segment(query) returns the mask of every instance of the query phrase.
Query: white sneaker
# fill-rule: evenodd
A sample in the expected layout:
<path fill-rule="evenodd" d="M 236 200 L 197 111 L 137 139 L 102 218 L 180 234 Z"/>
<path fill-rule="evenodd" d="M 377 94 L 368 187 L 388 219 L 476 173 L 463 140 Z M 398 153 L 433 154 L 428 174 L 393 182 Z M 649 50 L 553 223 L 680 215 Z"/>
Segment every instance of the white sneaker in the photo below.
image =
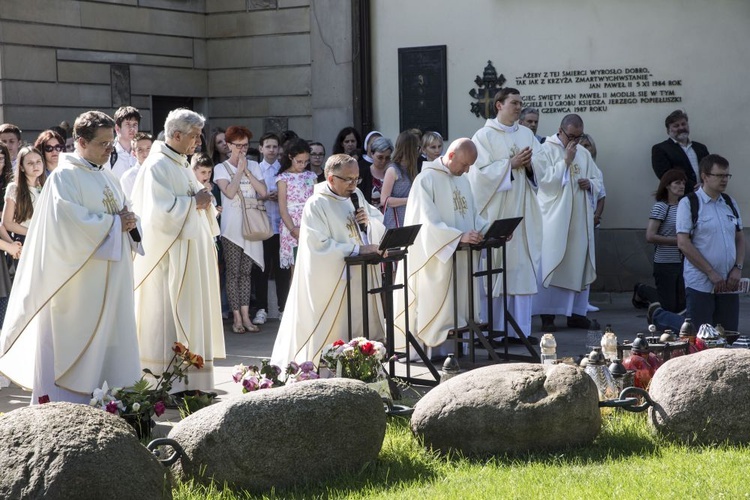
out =
<path fill-rule="evenodd" d="M 596 306 L 593 305 L 589 303 L 587 306 L 587 311 L 590 312 L 597 312 L 601 310 Z"/>
<path fill-rule="evenodd" d="M 255 316 L 255 317 L 252 322 L 257 325 L 262 325 L 266 323 L 267 318 L 267 314 L 265 310 L 266 309 L 259 309 Z"/>

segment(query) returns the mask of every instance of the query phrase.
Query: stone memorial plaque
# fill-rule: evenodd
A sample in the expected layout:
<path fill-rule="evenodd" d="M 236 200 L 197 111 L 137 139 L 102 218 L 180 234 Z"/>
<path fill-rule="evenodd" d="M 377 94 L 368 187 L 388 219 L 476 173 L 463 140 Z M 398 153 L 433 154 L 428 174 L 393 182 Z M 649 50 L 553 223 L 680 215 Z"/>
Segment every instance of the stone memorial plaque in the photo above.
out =
<path fill-rule="evenodd" d="M 423 131 L 438 131 L 446 141 L 448 137 L 446 45 L 436 46 L 398 48 L 400 131 L 412 128 L 418 128 Z"/>

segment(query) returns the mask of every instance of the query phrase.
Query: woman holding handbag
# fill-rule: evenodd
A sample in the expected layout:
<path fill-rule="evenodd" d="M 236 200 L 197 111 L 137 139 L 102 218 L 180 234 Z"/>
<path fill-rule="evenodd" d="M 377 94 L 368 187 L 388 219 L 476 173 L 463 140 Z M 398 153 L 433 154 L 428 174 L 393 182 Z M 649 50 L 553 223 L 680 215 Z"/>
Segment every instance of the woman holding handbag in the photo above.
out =
<path fill-rule="evenodd" d="M 243 233 L 243 226 L 246 203 L 260 203 L 257 198 L 266 196 L 267 190 L 258 162 L 246 160 L 246 154 L 252 134 L 245 126 L 231 126 L 226 130 L 225 137 L 230 149 L 230 157 L 214 168 L 214 181 L 221 191 L 222 202 L 221 227 L 221 241 L 225 260 L 226 290 L 229 303 L 233 313 L 233 325 L 232 329 L 234 333 L 259 332 L 259 327 L 253 324 L 249 316 L 249 308 L 251 292 L 251 272 L 254 265 L 264 267 L 263 244 L 261 240 L 249 241 Z"/>
<path fill-rule="evenodd" d="M 413 180 L 417 173 L 417 166 L 419 154 L 419 140 L 411 131 L 404 131 L 397 138 L 392 160 L 385 173 L 381 194 L 382 204 L 384 215 L 384 224 L 388 229 L 400 226 L 403 220 L 407 201 Z"/>

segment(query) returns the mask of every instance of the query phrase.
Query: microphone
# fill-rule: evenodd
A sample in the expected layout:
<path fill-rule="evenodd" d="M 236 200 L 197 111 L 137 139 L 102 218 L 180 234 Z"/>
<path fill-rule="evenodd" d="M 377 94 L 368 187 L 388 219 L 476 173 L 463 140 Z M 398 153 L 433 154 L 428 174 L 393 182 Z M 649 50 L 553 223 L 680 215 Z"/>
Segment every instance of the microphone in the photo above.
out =
<path fill-rule="evenodd" d="M 137 227 L 129 231 L 129 233 L 134 242 L 138 243 L 141 242 L 141 236 L 137 228 Z"/>
<path fill-rule="evenodd" d="M 355 214 L 360 209 L 359 200 L 357 195 L 356 192 L 350 195 L 350 198 L 353 204 L 355 210 Z M 366 224 L 359 223 L 359 227 L 361 231 L 366 233 L 367 229 Z"/>

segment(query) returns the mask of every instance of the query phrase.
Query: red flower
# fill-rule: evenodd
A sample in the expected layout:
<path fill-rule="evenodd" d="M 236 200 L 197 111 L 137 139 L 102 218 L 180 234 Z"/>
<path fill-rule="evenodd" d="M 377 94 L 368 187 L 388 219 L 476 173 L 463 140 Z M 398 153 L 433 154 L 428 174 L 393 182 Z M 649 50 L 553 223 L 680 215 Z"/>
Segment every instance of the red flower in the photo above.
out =
<path fill-rule="evenodd" d="M 162 415 L 165 411 L 166 407 L 163 401 L 159 401 L 154 404 L 154 412 L 157 417 Z"/>
<path fill-rule="evenodd" d="M 369 357 L 375 353 L 375 347 L 373 343 L 368 341 L 363 344 L 360 345 L 360 350 Z"/>
<path fill-rule="evenodd" d="M 49 403 L 50 401 L 50 399 L 48 395 L 45 395 L 38 397 L 38 404 L 42 404 Z"/>
<path fill-rule="evenodd" d="M 173 347 L 172 349 L 177 355 L 181 355 L 189 351 L 188 350 L 183 344 L 179 342 L 175 342 Z"/>
<path fill-rule="evenodd" d="M 344 341 L 340 339 L 336 341 L 332 344 L 333 346 L 334 347 L 338 347 L 344 344 Z"/>

